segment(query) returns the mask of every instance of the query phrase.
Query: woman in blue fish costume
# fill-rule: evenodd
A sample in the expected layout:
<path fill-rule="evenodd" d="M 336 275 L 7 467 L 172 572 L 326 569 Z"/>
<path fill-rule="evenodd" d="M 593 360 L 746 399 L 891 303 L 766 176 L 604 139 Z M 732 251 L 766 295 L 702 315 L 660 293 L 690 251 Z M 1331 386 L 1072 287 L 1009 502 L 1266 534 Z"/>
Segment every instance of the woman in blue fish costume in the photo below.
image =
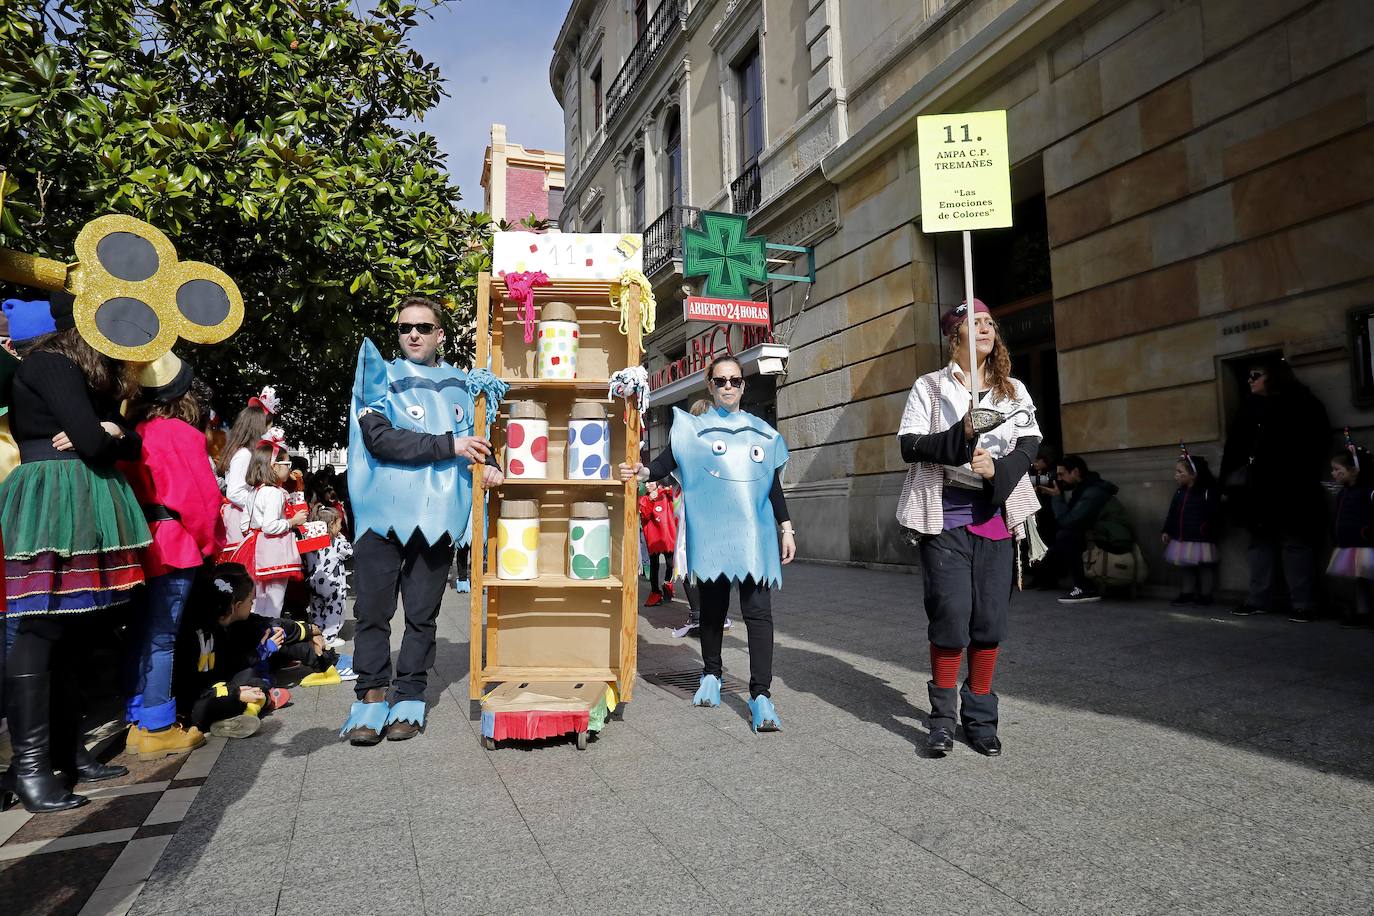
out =
<path fill-rule="evenodd" d="M 355 745 L 376 745 L 381 739 L 402 740 L 415 736 L 424 727 L 427 674 L 435 661 L 437 617 L 455 547 L 469 544 L 473 463 L 484 463 L 484 486 L 497 487 L 504 481 L 487 440 L 474 435 L 474 401 L 466 374 L 437 356 L 444 339 L 440 306 L 430 299 L 414 295 L 401 302 L 397 327 L 403 357 L 387 363 L 370 340 L 360 350 L 351 406 L 348 481 L 358 535 L 354 549 L 356 581 L 354 667 L 357 699 L 340 734 Z M 393 676 L 390 653 L 390 631 L 398 597 L 404 602 L 405 629 Z"/>
<path fill-rule="evenodd" d="M 769 691 L 772 677 L 773 633 L 771 590 L 781 585 L 781 566 L 790 563 L 795 554 L 794 534 L 781 485 L 781 472 L 789 453 L 781 435 L 766 422 L 739 408 L 745 384 L 740 364 L 730 356 L 710 361 L 705 372 L 715 406 L 697 417 L 675 408 L 668 447 L 647 466 L 620 464 L 621 479 L 662 480 L 675 472 L 681 483 L 686 537 L 687 575 L 698 583 L 700 598 L 700 637 L 704 670 L 693 704 L 712 708 L 720 705 L 723 632 L 732 586 L 739 588 L 741 612 L 749 633 L 751 726 L 755 732 L 780 730 L 780 721 Z"/>

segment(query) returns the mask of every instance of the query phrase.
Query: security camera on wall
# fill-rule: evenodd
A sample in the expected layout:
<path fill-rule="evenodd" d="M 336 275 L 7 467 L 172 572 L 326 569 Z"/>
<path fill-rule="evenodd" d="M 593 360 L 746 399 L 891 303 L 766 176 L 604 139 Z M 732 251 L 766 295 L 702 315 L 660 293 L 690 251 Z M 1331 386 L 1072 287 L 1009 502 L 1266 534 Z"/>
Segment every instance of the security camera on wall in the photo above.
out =
<path fill-rule="evenodd" d="M 769 376 L 778 376 L 785 375 L 790 351 L 786 345 L 775 343 L 765 343 L 760 346 L 760 351 L 757 361 L 757 370 L 760 375 Z"/>
<path fill-rule="evenodd" d="M 757 363 L 758 371 L 760 375 L 769 376 L 784 375 L 786 371 L 786 357 L 761 357 Z"/>

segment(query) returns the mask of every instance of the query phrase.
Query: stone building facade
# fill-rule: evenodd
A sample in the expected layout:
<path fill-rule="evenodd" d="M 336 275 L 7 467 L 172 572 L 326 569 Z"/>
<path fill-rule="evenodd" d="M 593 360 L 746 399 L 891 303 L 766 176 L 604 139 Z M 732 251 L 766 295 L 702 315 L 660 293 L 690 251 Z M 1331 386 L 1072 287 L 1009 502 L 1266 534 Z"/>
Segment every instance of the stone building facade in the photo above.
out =
<path fill-rule="evenodd" d="M 914 377 L 945 362 L 936 315 L 963 295 L 958 238 L 922 233 L 914 119 L 923 113 L 1007 109 L 1016 227 L 975 234 L 975 288 L 993 307 L 1051 437 L 1118 484 L 1148 558 L 1155 558 L 1178 442 L 1217 460 L 1240 393 L 1239 369 L 1257 353 L 1281 352 L 1325 403 L 1335 427 L 1350 425 L 1360 441 L 1371 426 L 1374 380 L 1364 309 L 1374 304 L 1374 9 L 1364 0 L 693 0 L 648 3 L 573 0 L 549 72 L 565 113 L 569 177 L 564 228 L 643 231 L 660 303 L 660 331 L 650 341 L 650 372 L 689 356 L 703 333 L 675 319 L 682 280 L 670 231 L 692 218 L 691 206 L 750 213 L 750 230 L 775 242 L 815 245 L 818 282 L 759 289 L 772 303 L 776 339 L 791 348 L 786 374 L 764 383 L 792 454 L 785 478 L 802 556 L 844 562 L 910 564 L 893 515 L 904 470 L 893 433 Z M 1244 578 L 1239 534 L 1227 537 L 1222 583 L 1235 588 Z"/>

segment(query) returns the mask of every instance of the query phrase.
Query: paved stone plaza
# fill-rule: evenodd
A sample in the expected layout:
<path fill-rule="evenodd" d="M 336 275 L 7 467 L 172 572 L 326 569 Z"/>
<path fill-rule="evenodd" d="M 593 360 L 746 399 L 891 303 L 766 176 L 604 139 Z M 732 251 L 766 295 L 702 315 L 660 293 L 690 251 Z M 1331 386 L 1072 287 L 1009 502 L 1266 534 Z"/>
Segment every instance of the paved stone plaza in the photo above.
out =
<path fill-rule="evenodd" d="M 468 714 L 466 605 L 454 594 L 445 602 L 429 732 L 414 741 L 366 749 L 339 745 L 335 734 L 353 694 L 346 686 L 305 690 L 255 738 L 225 744 L 130 911 L 137 914 L 227 914 L 692 913 L 1199 914 L 1374 912 L 1374 721 L 1374 633 L 1274 617 L 1232 618 L 1224 608 L 1179 610 L 1150 601 L 1062 607 L 1050 592 L 1028 592 L 1014 602 L 1014 635 L 1003 654 L 997 684 L 1003 703 L 1004 757 L 984 760 L 962 745 L 943 761 L 922 758 L 928 663 L 916 575 L 796 564 L 778 597 L 777 700 L 786 731 L 758 737 L 749 733 L 742 696 L 713 711 L 693 709 L 684 695 L 640 680 L 623 722 L 612 722 L 585 753 L 565 742 L 485 752 Z M 640 673 L 689 670 L 697 664 L 695 641 L 671 639 L 684 604 L 642 611 Z M 748 678 L 741 624 L 725 646 L 729 674 Z M 132 895 L 109 892 L 102 900 L 118 912 Z"/>

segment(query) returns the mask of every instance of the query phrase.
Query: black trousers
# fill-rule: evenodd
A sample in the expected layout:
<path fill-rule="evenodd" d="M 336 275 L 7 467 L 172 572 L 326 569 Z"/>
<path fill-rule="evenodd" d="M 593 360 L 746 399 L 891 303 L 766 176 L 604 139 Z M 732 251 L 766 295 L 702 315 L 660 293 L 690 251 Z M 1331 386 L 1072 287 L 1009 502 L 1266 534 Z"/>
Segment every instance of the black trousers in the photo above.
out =
<path fill-rule="evenodd" d="M 701 604 L 699 587 L 689 576 L 684 579 L 683 585 L 689 608 L 688 625 L 694 627 L 699 627 L 700 619 L 700 608 Z"/>
<path fill-rule="evenodd" d="M 671 578 L 671 568 L 672 559 L 670 555 L 665 553 L 649 553 L 649 575 L 651 586 L 651 591 L 656 592 L 661 591 L 662 584 Z"/>
<path fill-rule="evenodd" d="M 189 717 L 194 725 L 203 731 L 215 722 L 241 715 L 246 709 L 246 705 L 239 697 L 239 687 L 256 687 L 267 694 L 270 688 L 266 681 L 262 680 L 254 669 L 246 668 L 236 674 L 227 681 L 227 695 L 221 696 L 212 688 L 202 693 L 192 704 Z"/>
<path fill-rule="evenodd" d="M 771 592 L 767 586 L 757 584 L 751 576 L 739 583 L 740 609 L 747 628 L 747 640 L 750 659 L 750 697 L 770 696 L 772 670 L 774 629 L 771 608 Z M 728 613 L 732 582 L 723 576 L 713 580 L 699 580 L 700 610 L 699 634 L 705 673 L 719 677 L 724 673 L 721 656 L 725 620 Z"/>
<path fill-rule="evenodd" d="M 50 672 L 54 678 L 70 678 L 79 683 L 87 680 L 84 668 L 97 639 L 108 638 L 107 621 L 98 619 L 96 614 L 28 615 L 12 620 L 13 639 L 6 653 L 6 662 L 2 670 L 7 677 Z"/>
<path fill-rule="evenodd" d="M 354 612 L 356 623 L 353 666 L 358 678 L 354 689 L 361 700 L 370 689 L 389 687 L 388 703 L 424 699 L 428 671 L 435 662 L 437 617 L 454 551 L 453 541 L 447 536 L 430 546 L 418 532 L 405 544 L 393 535 L 383 537 L 369 530 L 355 542 L 354 557 L 356 592 Z M 393 679 L 390 649 L 391 621 L 395 615 L 398 596 L 404 605 L 405 629 Z"/>
<path fill-rule="evenodd" d="M 1091 592 L 1094 586 L 1087 576 L 1083 564 L 1083 555 L 1087 548 L 1086 535 L 1082 530 L 1061 528 L 1055 534 L 1053 550 L 1055 562 L 1061 563 L 1068 571 L 1073 586 Z"/>
<path fill-rule="evenodd" d="M 941 648 L 962 649 L 971 644 L 982 647 L 997 646 L 1006 637 L 1010 599 L 1014 580 L 1015 539 L 993 541 L 972 534 L 965 528 L 956 528 L 922 540 L 920 553 L 929 642 Z M 938 687 L 933 681 L 928 682 L 931 729 L 940 726 L 953 730 L 957 711 L 961 708 L 965 734 L 973 736 L 996 734 L 998 719 L 998 697 L 994 691 L 984 695 L 973 694 L 966 678 L 961 690 Z"/>

